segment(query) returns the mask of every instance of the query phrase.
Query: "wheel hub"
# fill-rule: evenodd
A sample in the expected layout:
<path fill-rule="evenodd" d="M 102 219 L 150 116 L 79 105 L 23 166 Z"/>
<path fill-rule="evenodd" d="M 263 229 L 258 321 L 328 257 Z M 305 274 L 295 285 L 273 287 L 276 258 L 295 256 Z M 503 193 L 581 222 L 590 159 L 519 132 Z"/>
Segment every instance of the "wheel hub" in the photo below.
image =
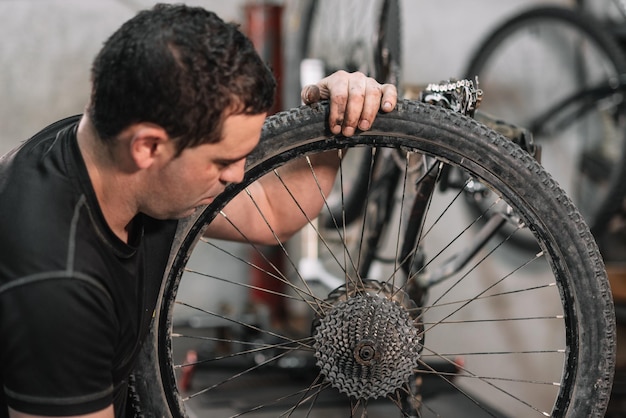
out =
<path fill-rule="evenodd" d="M 351 397 L 359 399 L 366 399 L 383 397 L 394 392 L 409 381 L 410 376 L 418 365 L 420 346 L 420 330 L 409 313 L 406 306 L 398 302 L 397 296 L 401 294 L 400 300 L 409 300 L 405 293 L 397 290 L 393 292 L 380 290 L 381 286 L 376 286 L 378 291 L 346 292 L 343 287 L 343 297 L 331 300 L 332 306 L 320 320 L 314 334 L 314 347 L 318 367 L 332 386 Z"/>

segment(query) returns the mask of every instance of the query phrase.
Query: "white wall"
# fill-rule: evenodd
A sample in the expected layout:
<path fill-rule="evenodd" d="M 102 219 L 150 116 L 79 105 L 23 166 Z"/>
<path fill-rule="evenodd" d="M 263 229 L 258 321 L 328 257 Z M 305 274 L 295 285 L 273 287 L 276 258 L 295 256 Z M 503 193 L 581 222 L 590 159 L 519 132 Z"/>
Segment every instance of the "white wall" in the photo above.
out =
<path fill-rule="evenodd" d="M 0 155 L 4 153 L 48 124 L 60 118 L 82 112 L 89 93 L 89 71 L 91 62 L 102 44 L 113 31 L 138 11 L 156 2 L 146 0 L 103 0 L 95 1 L 73 0 L 2 0 L 0 4 Z M 215 11 L 225 20 L 240 21 L 242 1 L 192 0 L 187 3 L 201 5 Z"/>
<path fill-rule="evenodd" d="M 434 1 L 414 0 L 402 0 L 401 4 L 403 18 L 402 29 L 404 80 L 408 83 L 420 84 L 439 81 L 443 79 L 462 76 L 464 68 L 470 54 L 484 36 L 506 17 L 537 4 L 571 4 L 570 0 L 443 0 Z"/>
<path fill-rule="evenodd" d="M 1 0 L 0 8 L 0 155 L 47 124 L 65 116 L 81 112 L 88 95 L 88 83 L 90 63 L 102 43 L 111 32 L 137 11 L 154 3 L 148 0 L 108 0 L 92 1 L 70 0 Z M 566 2 L 566 0 L 440 0 L 436 2 L 421 0 L 402 0 L 403 21 L 404 82 L 420 84 L 460 75 L 469 54 L 483 35 L 504 16 L 535 3 Z M 226 20 L 242 22 L 243 17 L 242 8 L 247 0 L 195 0 L 189 2 L 214 10 Z"/>

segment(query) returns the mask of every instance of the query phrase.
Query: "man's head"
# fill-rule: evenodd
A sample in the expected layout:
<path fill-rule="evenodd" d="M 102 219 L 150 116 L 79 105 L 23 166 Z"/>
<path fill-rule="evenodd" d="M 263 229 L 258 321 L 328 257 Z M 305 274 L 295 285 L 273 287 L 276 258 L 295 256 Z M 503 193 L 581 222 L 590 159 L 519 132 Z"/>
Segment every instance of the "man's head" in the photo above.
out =
<path fill-rule="evenodd" d="M 220 140 L 223 120 L 229 114 L 259 114 L 267 112 L 273 102 L 275 81 L 270 71 L 257 54 L 251 42 L 232 24 L 225 23 L 213 13 L 203 9 L 179 5 L 160 5 L 140 13 L 128 21 L 109 38 L 94 61 L 92 69 L 92 90 L 88 114 L 99 136 L 104 140 L 109 140 L 134 123 L 147 122 L 161 126 L 176 143 L 178 150 Z"/>

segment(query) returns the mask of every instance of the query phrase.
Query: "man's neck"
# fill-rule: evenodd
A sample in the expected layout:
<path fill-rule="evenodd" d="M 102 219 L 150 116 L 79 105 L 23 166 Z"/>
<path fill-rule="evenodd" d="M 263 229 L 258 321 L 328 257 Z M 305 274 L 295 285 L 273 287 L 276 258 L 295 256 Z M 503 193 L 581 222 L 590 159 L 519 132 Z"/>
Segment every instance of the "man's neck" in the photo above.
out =
<path fill-rule="evenodd" d="M 77 132 L 77 137 L 79 148 L 86 165 L 89 177 L 96 195 L 101 210 L 108 225 L 116 236 L 124 242 L 128 242 L 130 223 L 138 212 L 132 203 L 133 189 L 124 171 L 118 164 L 114 155 L 110 153 L 98 136 L 89 118 L 85 115 L 81 119 Z"/>

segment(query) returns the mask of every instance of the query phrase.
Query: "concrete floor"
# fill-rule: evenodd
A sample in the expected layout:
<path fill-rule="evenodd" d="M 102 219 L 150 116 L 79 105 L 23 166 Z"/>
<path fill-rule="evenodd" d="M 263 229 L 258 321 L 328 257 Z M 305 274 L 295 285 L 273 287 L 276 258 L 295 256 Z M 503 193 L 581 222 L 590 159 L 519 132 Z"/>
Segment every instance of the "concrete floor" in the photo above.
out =
<path fill-rule="evenodd" d="M 272 369 L 248 373 L 243 377 L 224 385 L 219 384 L 241 370 L 241 363 L 235 360 L 226 365 L 216 366 L 214 362 L 200 366 L 194 370 L 188 389 L 182 392 L 182 396 L 192 396 L 185 404 L 189 418 L 222 418 L 242 415 L 252 418 L 275 418 L 280 416 L 318 418 L 345 418 L 350 416 L 349 404 L 345 396 L 333 389 L 325 390 L 315 402 L 316 409 L 312 412 L 303 407 L 290 415 L 284 413 L 303 395 L 298 395 L 285 399 L 286 395 L 304 391 L 316 377 L 317 369 L 313 366 L 292 371 Z M 443 385 L 439 378 L 424 378 L 423 393 L 425 404 L 421 417 L 453 417 L 476 418 L 480 417 L 503 418 L 507 415 L 493 409 L 487 412 L 471 400 Z M 396 406 L 384 398 L 368 403 L 368 417 L 373 418 L 383 417 L 388 418 L 401 416 Z M 208 356 L 202 353 L 207 349 L 206 345 L 188 340 L 183 341 L 177 340 L 174 345 L 174 357 L 179 359 L 192 350 L 197 354 L 199 361 Z M 261 404 L 272 404 L 259 411 L 247 412 Z M 219 386 L 203 393 L 204 389 Z M 179 374 L 179 385 L 184 380 Z M 481 400 L 485 406 L 488 402 Z M 179 364 L 185 361 L 177 360 Z"/>
<path fill-rule="evenodd" d="M 237 416 L 241 413 L 262 402 L 278 398 L 287 391 L 294 392 L 300 387 L 305 388 L 307 383 L 302 379 L 279 372 L 279 373 L 253 377 L 231 388 L 220 391 L 216 393 L 199 395 L 186 403 L 190 417 L 212 417 L 216 418 Z M 503 417 L 507 415 L 494 411 L 486 412 L 479 408 L 471 401 L 459 394 L 448 391 L 443 391 L 436 395 L 428 397 L 425 407 L 422 412 L 422 417 L 463 417 L 467 418 L 490 417 Z M 338 394 L 328 394 L 319 398 L 316 404 L 316 410 L 310 413 L 305 409 L 295 413 L 290 417 L 329 418 L 345 418 L 350 416 L 349 408 L 344 397 Z M 396 407 L 385 401 L 370 402 L 368 406 L 368 417 L 373 418 L 380 417 L 389 418 L 401 416 Z M 275 406 L 266 408 L 261 412 L 246 413 L 245 417 L 264 418 L 274 418 L 282 415 L 288 407 L 280 404 Z M 194 387 L 201 388 L 207 382 L 213 382 L 217 374 L 208 368 L 197 372 L 194 379 Z"/>

